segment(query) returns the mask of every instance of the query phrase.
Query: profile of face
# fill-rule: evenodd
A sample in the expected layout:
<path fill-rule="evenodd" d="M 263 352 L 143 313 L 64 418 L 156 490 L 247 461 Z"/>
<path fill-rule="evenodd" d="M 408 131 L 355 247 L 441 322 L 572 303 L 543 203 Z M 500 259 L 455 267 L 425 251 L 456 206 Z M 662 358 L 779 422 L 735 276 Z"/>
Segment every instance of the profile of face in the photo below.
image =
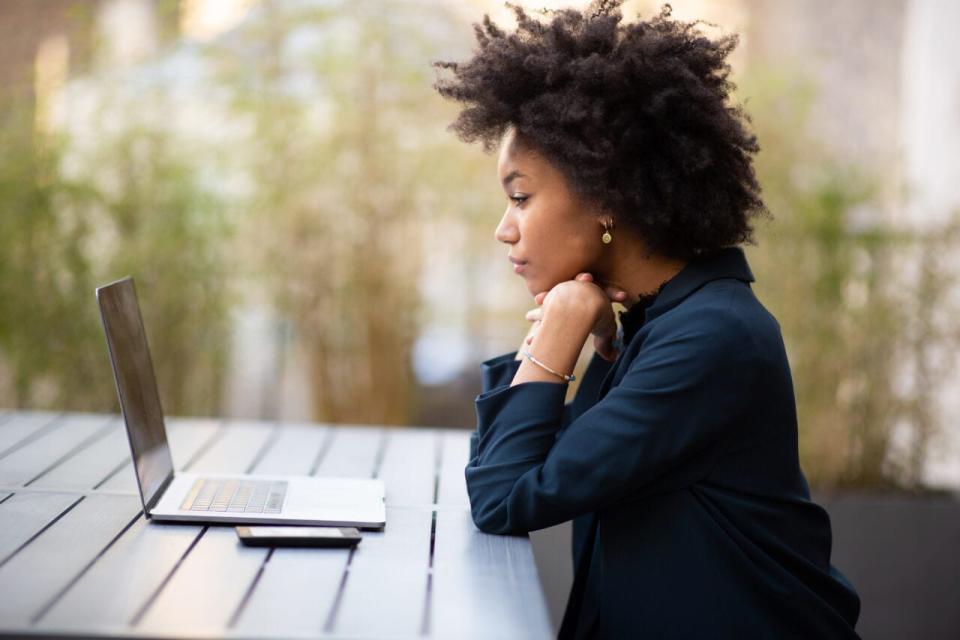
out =
<path fill-rule="evenodd" d="M 498 177 L 508 199 L 506 210 L 495 231 L 496 240 L 510 245 L 508 256 L 513 262 L 523 262 L 519 268 L 511 266 L 522 276 L 531 295 L 547 291 L 560 282 L 573 279 L 580 272 L 594 272 L 603 257 L 601 217 L 589 209 L 573 190 L 562 172 L 541 155 L 518 140 L 512 129 L 503 139 L 498 160 Z"/>

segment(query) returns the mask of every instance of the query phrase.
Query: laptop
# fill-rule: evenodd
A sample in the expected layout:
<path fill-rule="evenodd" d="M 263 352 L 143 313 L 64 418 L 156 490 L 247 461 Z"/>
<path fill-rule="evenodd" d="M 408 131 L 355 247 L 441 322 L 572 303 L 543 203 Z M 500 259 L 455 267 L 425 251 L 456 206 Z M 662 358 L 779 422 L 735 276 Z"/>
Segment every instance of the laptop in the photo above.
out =
<path fill-rule="evenodd" d="M 338 478 L 286 475 L 245 475 L 214 473 L 189 473 L 174 470 L 151 358 L 133 280 L 129 277 L 95 289 L 123 417 L 126 428 L 145 516 L 160 521 L 199 522 L 213 524 L 248 524 L 350 526 L 365 529 L 382 529 L 385 525 L 385 484 L 378 479 Z"/>

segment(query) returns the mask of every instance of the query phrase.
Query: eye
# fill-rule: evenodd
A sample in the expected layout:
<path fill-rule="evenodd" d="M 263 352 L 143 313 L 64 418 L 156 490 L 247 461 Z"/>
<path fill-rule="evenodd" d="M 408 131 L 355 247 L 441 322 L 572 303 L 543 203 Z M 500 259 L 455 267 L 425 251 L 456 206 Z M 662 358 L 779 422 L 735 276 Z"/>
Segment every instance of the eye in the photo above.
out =
<path fill-rule="evenodd" d="M 509 196 L 509 199 L 517 204 L 521 204 L 528 199 L 528 196 L 521 194 L 516 194 Z"/>

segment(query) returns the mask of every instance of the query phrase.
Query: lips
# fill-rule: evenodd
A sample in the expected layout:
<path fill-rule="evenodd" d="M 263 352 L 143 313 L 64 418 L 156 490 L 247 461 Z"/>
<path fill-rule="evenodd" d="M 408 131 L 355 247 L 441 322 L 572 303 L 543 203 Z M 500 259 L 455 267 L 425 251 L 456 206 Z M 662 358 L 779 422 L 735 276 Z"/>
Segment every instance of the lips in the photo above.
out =
<path fill-rule="evenodd" d="M 525 260 L 519 260 L 511 256 L 507 256 L 509 260 L 516 265 L 522 265 L 527 263 L 527 261 Z"/>

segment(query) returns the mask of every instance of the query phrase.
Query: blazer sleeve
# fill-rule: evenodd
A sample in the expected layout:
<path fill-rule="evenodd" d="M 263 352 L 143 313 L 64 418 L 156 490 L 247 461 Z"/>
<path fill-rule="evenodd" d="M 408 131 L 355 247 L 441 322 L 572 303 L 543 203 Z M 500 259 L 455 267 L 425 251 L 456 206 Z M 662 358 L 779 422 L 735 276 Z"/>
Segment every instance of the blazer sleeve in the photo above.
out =
<path fill-rule="evenodd" d="M 691 483 L 707 475 L 716 456 L 703 455 L 716 450 L 726 428 L 737 421 L 754 367 L 748 366 L 750 339 L 732 322 L 718 328 L 716 323 L 699 320 L 649 334 L 619 384 L 570 423 L 562 433 L 566 384 L 537 381 L 493 388 L 476 397 L 477 445 L 464 472 L 474 523 L 488 533 L 517 534 L 552 526 L 636 495 L 667 472 L 678 472 L 684 483 Z"/>
<path fill-rule="evenodd" d="M 481 395 L 494 389 L 509 386 L 520 364 L 516 358 L 517 350 L 483 361 L 480 366 L 481 374 Z M 474 431 L 470 436 L 469 451 L 469 456 L 471 460 L 476 454 L 478 442 L 478 432 Z"/>
<path fill-rule="evenodd" d="M 509 387 L 522 361 L 516 359 L 517 350 L 482 361 L 480 366 L 481 372 L 481 397 L 493 391 L 504 388 Z M 479 430 L 472 432 L 470 439 L 470 450 L 469 455 L 470 459 L 475 458 L 479 437 Z M 564 424 L 568 424 L 571 407 L 569 403 L 564 407 Z"/>

